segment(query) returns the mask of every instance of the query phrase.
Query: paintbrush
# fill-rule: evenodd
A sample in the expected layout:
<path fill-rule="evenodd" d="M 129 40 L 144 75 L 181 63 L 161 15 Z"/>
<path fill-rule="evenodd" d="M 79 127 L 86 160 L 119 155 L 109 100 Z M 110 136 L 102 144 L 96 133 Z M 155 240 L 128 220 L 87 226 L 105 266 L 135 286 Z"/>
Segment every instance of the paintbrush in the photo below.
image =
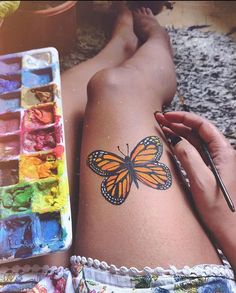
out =
<path fill-rule="evenodd" d="M 200 138 L 199 138 L 201 142 L 201 146 L 204 153 L 207 159 L 212 171 L 214 175 L 218 185 L 221 190 L 226 201 L 228 206 L 232 212 L 235 212 L 235 208 L 232 200 L 229 194 L 217 169 L 211 156 L 206 143 Z"/>

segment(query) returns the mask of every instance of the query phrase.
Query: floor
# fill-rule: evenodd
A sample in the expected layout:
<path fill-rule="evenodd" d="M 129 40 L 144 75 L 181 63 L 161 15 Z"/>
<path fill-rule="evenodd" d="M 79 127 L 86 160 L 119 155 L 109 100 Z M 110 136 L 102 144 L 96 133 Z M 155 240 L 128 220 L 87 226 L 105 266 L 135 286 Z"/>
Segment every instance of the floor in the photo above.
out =
<path fill-rule="evenodd" d="M 173 3 L 173 8 L 172 10 L 164 8 L 161 13 L 157 16 L 159 21 L 163 25 L 172 25 L 175 27 L 185 27 L 196 26 L 209 25 L 209 27 L 203 29 L 208 30 L 214 31 L 225 34 L 229 34 L 236 42 L 236 1 L 169 1 Z"/>

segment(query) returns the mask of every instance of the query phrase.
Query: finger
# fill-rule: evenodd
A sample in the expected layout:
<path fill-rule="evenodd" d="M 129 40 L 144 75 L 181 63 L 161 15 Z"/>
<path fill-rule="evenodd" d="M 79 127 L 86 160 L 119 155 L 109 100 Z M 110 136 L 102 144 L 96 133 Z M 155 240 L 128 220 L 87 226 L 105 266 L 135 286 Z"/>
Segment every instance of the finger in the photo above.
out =
<path fill-rule="evenodd" d="M 214 147 L 216 146 L 221 148 L 224 147 L 229 144 L 225 137 L 219 132 L 215 126 L 206 119 L 195 114 L 187 112 L 166 112 L 168 113 L 164 113 L 164 117 L 168 122 L 175 123 L 181 123 L 186 126 L 189 127 L 199 134 L 202 139 L 208 144 L 209 144 L 209 147 Z"/>
<path fill-rule="evenodd" d="M 176 135 L 180 136 L 184 138 L 189 142 L 200 152 L 205 161 L 205 159 L 202 153 L 202 149 L 201 144 L 199 139 L 191 130 L 191 129 L 181 125 L 175 124 L 169 124 L 169 127 L 163 126 L 162 129 L 165 135 Z"/>
<path fill-rule="evenodd" d="M 198 137 L 196 136 L 195 132 L 193 132 L 191 128 L 184 125 L 180 123 L 172 123 L 165 119 L 164 115 L 161 113 L 157 113 L 156 111 L 155 116 L 155 117 L 157 121 L 160 125 L 162 127 L 163 131 L 165 130 L 167 134 L 169 133 L 173 135 L 178 135 L 185 138 L 186 139 L 193 145 L 198 149 L 200 149 L 200 141 Z M 171 132 L 169 131 L 172 130 Z"/>
<path fill-rule="evenodd" d="M 190 185 L 193 196 L 196 203 L 204 202 L 208 201 L 208 204 L 215 199 L 215 192 L 210 192 L 210 188 L 215 189 L 216 187 L 216 183 L 215 178 L 213 174 L 209 168 L 205 164 L 197 150 L 187 141 L 175 135 L 175 136 L 170 137 L 171 144 L 173 152 L 176 156 L 181 164 L 181 165 L 185 171 L 190 182 Z"/>

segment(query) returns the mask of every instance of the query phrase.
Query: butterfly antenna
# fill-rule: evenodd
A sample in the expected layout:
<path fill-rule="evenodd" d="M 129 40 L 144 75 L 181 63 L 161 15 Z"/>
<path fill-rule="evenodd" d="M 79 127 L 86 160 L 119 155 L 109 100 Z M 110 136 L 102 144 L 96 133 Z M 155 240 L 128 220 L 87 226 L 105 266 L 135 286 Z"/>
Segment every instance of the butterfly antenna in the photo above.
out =
<path fill-rule="evenodd" d="M 120 153 L 124 156 L 127 156 L 121 151 L 119 146 L 117 146 L 118 149 Z"/>
<path fill-rule="evenodd" d="M 129 156 L 129 144 L 126 144 L 127 148 L 127 156 Z"/>

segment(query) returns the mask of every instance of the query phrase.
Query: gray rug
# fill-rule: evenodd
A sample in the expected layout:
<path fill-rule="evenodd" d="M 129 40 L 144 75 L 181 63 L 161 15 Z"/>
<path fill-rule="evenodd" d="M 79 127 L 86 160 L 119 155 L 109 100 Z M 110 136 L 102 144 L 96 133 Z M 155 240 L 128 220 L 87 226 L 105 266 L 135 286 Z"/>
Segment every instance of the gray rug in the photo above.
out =
<path fill-rule="evenodd" d="M 170 28 L 169 31 L 173 45 L 174 55 L 174 60 L 176 67 L 178 86 L 178 91 L 174 99 L 172 105 L 167 109 L 178 110 L 187 110 L 201 115 L 211 120 L 224 134 L 230 141 L 232 145 L 236 148 L 236 43 L 228 37 L 218 34 L 210 32 L 203 32 L 198 30 L 178 29 Z M 78 30 L 77 42 L 76 49 L 62 59 L 61 66 L 63 71 L 97 54 L 107 41 L 107 37 L 102 31 L 97 28 L 91 27 L 86 27 Z"/>

